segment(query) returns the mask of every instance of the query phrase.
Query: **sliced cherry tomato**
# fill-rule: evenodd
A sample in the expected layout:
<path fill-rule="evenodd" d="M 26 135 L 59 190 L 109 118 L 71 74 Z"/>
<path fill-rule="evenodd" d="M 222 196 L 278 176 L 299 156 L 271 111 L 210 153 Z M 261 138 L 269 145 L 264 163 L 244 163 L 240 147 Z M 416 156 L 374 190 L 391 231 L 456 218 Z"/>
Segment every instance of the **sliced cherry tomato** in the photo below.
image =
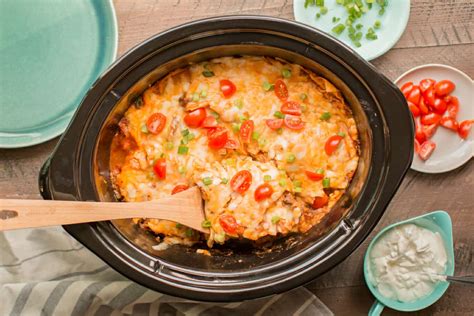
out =
<path fill-rule="evenodd" d="M 342 136 L 338 135 L 334 135 L 330 137 L 329 138 L 326 142 L 325 147 L 325 151 L 327 155 L 332 155 L 337 149 L 343 138 Z"/>
<path fill-rule="evenodd" d="M 153 170 L 156 175 L 158 178 L 163 180 L 166 179 L 166 160 L 163 158 L 159 158 L 161 159 L 157 159 L 153 166 Z"/>
<path fill-rule="evenodd" d="M 474 120 L 466 120 L 459 123 L 458 132 L 459 136 L 464 139 L 466 139 L 468 136 L 473 123 L 474 123 Z"/>
<path fill-rule="evenodd" d="M 215 117 L 211 115 L 212 116 L 207 116 L 203 121 L 201 125 L 201 127 L 206 128 L 212 128 L 217 127 L 218 123 L 217 124 L 217 119 Z"/>
<path fill-rule="evenodd" d="M 414 142 L 414 147 L 415 153 L 419 153 L 419 151 L 421 146 L 417 139 L 415 139 Z"/>
<path fill-rule="evenodd" d="M 220 81 L 220 89 L 226 99 L 232 96 L 236 91 L 236 87 L 234 83 L 229 80 L 225 79 L 221 80 Z"/>
<path fill-rule="evenodd" d="M 282 127 L 283 123 L 283 119 L 267 119 L 266 121 L 266 125 L 271 129 L 274 130 L 276 130 Z"/>
<path fill-rule="evenodd" d="M 431 125 L 423 125 L 422 127 L 424 135 L 425 133 L 426 139 L 430 139 L 435 133 L 438 127 L 438 124 L 433 124 Z"/>
<path fill-rule="evenodd" d="M 440 96 L 445 96 L 451 93 L 455 89 L 455 85 L 452 81 L 448 80 L 441 80 L 434 85 L 434 89 L 437 95 Z"/>
<path fill-rule="evenodd" d="M 428 78 L 420 81 L 419 85 L 421 92 L 424 92 L 433 86 L 436 82 L 435 80 Z"/>
<path fill-rule="evenodd" d="M 161 113 L 153 113 L 148 119 L 146 123 L 147 128 L 150 133 L 155 134 L 159 134 L 164 128 L 166 124 L 166 116 Z"/>
<path fill-rule="evenodd" d="M 417 105 L 419 104 L 421 96 L 421 92 L 420 88 L 416 85 L 414 85 L 412 89 L 408 95 L 407 100 Z"/>
<path fill-rule="evenodd" d="M 429 113 L 429 114 L 421 116 L 421 122 L 423 125 L 427 125 L 438 124 L 440 119 L 441 119 L 441 115 L 440 115 L 436 113 Z"/>
<path fill-rule="evenodd" d="M 239 227 L 239 225 L 233 215 L 224 214 L 219 217 L 219 222 L 224 231 L 229 234 L 236 234 Z"/>
<path fill-rule="evenodd" d="M 284 103 L 281 108 L 281 112 L 292 115 L 298 116 L 302 114 L 302 110 L 300 104 L 296 102 L 292 101 L 288 101 Z"/>
<path fill-rule="evenodd" d="M 429 140 L 421 144 L 418 154 L 421 159 L 425 161 L 429 158 L 435 149 L 436 148 L 436 144 L 433 142 Z"/>
<path fill-rule="evenodd" d="M 241 170 L 234 175 L 231 180 L 230 183 L 232 190 L 241 194 L 245 193 L 249 188 L 252 182 L 252 177 L 251 173 L 247 170 Z"/>
<path fill-rule="evenodd" d="M 284 81 L 280 79 L 279 79 L 275 81 L 274 88 L 275 93 L 277 97 L 281 100 L 286 101 L 288 97 L 288 90 L 286 85 Z"/>
<path fill-rule="evenodd" d="M 408 102 L 408 106 L 410 110 L 412 113 L 413 117 L 416 117 L 420 115 L 420 111 L 419 107 L 416 106 L 416 105 L 409 101 L 406 102 Z"/>
<path fill-rule="evenodd" d="M 254 122 L 251 120 L 245 120 L 241 125 L 239 135 L 240 139 L 242 143 L 249 143 L 251 139 L 251 136 L 254 130 Z"/>
<path fill-rule="evenodd" d="M 294 130 L 300 130 L 304 128 L 305 124 L 299 116 L 287 115 L 286 115 L 284 119 L 284 125 L 288 128 Z"/>
<path fill-rule="evenodd" d="M 238 147 L 238 143 L 237 141 L 232 139 L 228 139 L 225 144 L 224 147 L 224 148 L 229 149 L 237 149 Z"/>
<path fill-rule="evenodd" d="M 190 187 L 189 186 L 185 184 L 180 184 L 176 186 L 175 186 L 172 191 L 171 194 L 173 195 L 186 190 Z"/>
<path fill-rule="evenodd" d="M 435 99 L 436 98 L 435 93 L 433 88 L 429 88 L 423 93 L 424 103 L 430 107 L 431 107 L 434 105 Z"/>
<path fill-rule="evenodd" d="M 458 122 L 454 119 L 450 117 L 442 117 L 440 121 L 440 125 L 448 129 L 452 130 L 456 132 L 458 131 Z"/>
<path fill-rule="evenodd" d="M 314 209 L 318 209 L 323 207 L 327 205 L 329 200 L 328 196 L 325 193 L 323 196 L 319 197 L 320 196 L 315 197 L 315 198 L 313 202 L 312 206 Z"/>
<path fill-rule="evenodd" d="M 416 121 L 415 122 L 415 138 L 420 144 L 424 142 L 426 139 L 426 135 L 424 132 L 423 127 L 418 120 Z"/>
<path fill-rule="evenodd" d="M 256 191 L 255 189 L 254 197 L 257 202 L 259 202 L 270 197 L 274 193 L 273 188 L 270 184 L 266 183 L 263 184 L 257 187 Z"/>
<path fill-rule="evenodd" d="M 433 108 L 434 112 L 439 113 L 437 114 L 443 115 L 445 112 L 447 108 L 447 104 L 446 103 L 443 99 L 439 98 L 435 98 L 434 105 L 433 103 Z"/>
<path fill-rule="evenodd" d="M 420 98 L 420 101 L 418 106 L 420 110 L 420 114 L 423 115 L 425 115 L 429 113 L 430 111 L 424 100 L 424 97 Z"/>
<path fill-rule="evenodd" d="M 185 124 L 189 127 L 194 128 L 200 127 L 203 122 L 206 118 L 206 111 L 204 108 L 200 108 L 188 113 L 184 116 L 184 120 Z"/>
<path fill-rule="evenodd" d="M 400 89 L 403 94 L 405 94 L 404 95 L 406 99 L 413 88 L 413 82 L 406 82 L 405 85 L 404 83 Z"/>
<path fill-rule="evenodd" d="M 308 178 L 313 181 L 323 180 L 322 179 L 324 178 L 324 174 L 322 173 L 313 172 L 308 170 L 306 170 L 305 173 Z"/>
<path fill-rule="evenodd" d="M 224 148 L 225 145 L 228 139 L 228 134 L 226 129 L 220 126 L 217 127 L 208 129 L 208 134 L 207 132 L 208 140 L 208 146 L 213 149 L 219 149 Z"/>
<path fill-rule="evenodd" d="M 446 96 L 444 99 L 444 100 L 447 104 L 447 115 L 452 118 L 455 119 L 457 118 L 457 115 L 459 111 L 459 101 L 457 97 L 453 96 Z"/>

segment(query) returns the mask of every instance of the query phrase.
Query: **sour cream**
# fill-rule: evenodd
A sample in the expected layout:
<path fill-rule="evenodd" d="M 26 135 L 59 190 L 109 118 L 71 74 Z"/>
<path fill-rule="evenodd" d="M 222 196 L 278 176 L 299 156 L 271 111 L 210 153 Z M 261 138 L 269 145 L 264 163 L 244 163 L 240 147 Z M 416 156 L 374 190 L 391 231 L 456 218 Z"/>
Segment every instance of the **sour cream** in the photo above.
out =
<path fill-rule="evenodd" d="M 445 274 L 447 259 L 447 255 L 443 240 L 440 234 L 421 227 L 414 224 L 404 224 L 391 229 L 380 238 L 373 247 L 370 253 L 370 266 L 372 278 L 372 282 L 377 288 L 380 293 L 385 297 L 403 302 L 410 302 L 429 295 L 434 289 L 437 282 L 446 279 L 438 274 Z"/>

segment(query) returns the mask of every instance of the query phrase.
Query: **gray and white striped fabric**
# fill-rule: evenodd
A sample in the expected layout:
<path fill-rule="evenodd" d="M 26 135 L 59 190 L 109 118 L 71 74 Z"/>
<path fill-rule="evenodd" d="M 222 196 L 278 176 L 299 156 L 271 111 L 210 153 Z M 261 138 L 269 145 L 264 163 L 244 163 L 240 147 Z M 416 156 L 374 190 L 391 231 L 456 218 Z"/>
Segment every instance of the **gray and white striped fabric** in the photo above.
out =
<path fill-rule="evenodd" d="M 267 298 L 238 303 L 222 304 L 199 303 L 157 293 L 130 281 L 112 269 L 72 238 L 60 227 L 12 231 L 0 233 L 0 315 L 139 315 L 260 315 L 264 316 L 293 315 L 332 315 L 331 311 L 315 296 L 304 288 L 299 288 L 281 295 L 277 295 Z"/>

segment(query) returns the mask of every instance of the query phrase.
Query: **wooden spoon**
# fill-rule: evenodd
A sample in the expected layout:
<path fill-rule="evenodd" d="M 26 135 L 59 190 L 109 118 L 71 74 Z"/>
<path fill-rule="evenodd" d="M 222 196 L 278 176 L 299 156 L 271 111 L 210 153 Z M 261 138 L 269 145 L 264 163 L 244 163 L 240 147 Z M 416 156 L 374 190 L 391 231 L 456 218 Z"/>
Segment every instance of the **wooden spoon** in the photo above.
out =
<path fill-rule="evenodd" d="M 208 233 L 208 229 L 202 228 L 202 223 L 205 219 L 202 204 L 201 194 L 197 187 L 193 187 L 187 190 L 163 199 L 143 202 L 129 202 L 125 203 L 115 202 L 97 202 L 46 200 L 28 200 L 0 199 L 0 231 L 16 229 L 58 225 L 63 225 L 119 219 L 140 217 L 164 219 L 174 221 L 199 231 Z"/>

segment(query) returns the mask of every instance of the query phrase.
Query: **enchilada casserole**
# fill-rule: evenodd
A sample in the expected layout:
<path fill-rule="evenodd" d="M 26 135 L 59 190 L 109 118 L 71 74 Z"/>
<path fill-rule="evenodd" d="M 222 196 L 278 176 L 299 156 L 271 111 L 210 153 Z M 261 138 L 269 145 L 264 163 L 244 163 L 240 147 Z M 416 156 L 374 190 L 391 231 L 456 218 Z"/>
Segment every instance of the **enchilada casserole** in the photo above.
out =
<path fill-rule="evenodd" d="M 199 186 L 204 200 L 206 220 L 201 224 L 210 230 L 206 236 L 174 222 L 156 219 L 133 219 L 142 228 L 152 231 L 166 243 L 178 243 L 191 244 L 205 237 L 210 248 L 214 243 L 222 244 L 231 238 L 259 239 L 264 237 L 306 232 L 324 218 L 344 192 L 351 180 L 357 167 L 359 158 L 358 133 L 354 119 L 340 92 L 330 82 L 298 65 L 266 57 L 246 56 L 218 58 L 176 70 L 161 79 L 135 98 L 119 123 L 119 130 L 113 140 L 110 156 L 111 175 L 118 198 L 123 201 L 143 201 L 161 198 L 184 190 L 192 186 Z"/>

